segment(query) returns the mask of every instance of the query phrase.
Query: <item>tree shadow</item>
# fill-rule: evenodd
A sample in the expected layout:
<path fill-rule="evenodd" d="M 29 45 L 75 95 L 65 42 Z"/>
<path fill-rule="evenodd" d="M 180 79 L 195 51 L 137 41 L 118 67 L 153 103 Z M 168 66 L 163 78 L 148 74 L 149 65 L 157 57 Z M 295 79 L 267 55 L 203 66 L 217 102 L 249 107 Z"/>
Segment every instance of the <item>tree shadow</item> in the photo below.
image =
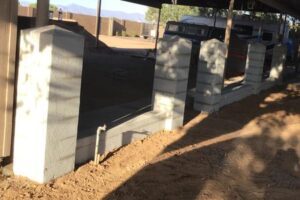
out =
<path fill-rule="evenodd" d="M 252 96 L 242 101 L 223 108 L 220 112 L 207 116 L 201 114 L 192 120 L 175 134 L 180 134 L 181 138 L 165 148 L 163 152 L 132 177 L 115 190 L 105 197 L 105 199 L 298 199 L 300 188 L 300 174 L 299 169 L 300 147 L 299 122 L 300 106 L 298 105 L 300 94 L 299 86 L 290 85 L 286 87 L 265 92 L 258 96 Z"/>

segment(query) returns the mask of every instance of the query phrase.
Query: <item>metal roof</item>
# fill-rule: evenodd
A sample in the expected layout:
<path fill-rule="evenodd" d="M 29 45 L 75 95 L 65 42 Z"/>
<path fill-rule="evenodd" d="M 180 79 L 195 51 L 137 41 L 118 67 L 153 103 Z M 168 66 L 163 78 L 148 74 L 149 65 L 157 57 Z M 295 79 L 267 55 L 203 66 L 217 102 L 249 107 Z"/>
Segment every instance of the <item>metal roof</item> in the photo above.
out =
<path fill-rule="evenodd" d="M 289 14 L 296 17 L 300 18 L 300 0 L 235 0 L 235 10 L 250 10 L 266 12 L 275 12 L 279 13 L 280 12 Z M 207 7 L 223 9 L 228 9 L 230 0 L 177 0 L 177 5 L 182 5 L 202 7 Z M 172 4 L 173 0 L 122 0 L 125 1 L 140 4 L 153 7 L 160 8 L 162 4 Z M 253 1 L 255 2 L 254 7 L 250 6 Z"/>

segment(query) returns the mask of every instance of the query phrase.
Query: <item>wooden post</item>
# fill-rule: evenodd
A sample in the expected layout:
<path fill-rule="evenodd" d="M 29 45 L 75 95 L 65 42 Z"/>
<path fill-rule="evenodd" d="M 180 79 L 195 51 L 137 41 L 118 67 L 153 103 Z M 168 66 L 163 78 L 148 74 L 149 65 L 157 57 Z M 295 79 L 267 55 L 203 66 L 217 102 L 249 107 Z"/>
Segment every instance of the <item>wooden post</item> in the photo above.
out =
<path fill-rule="evenodd" d="M 13 112 L 15 73 L 15 62 L 16 48 L 17 26 L 18 0 L 2 0 L 0 8 L 0 53 L 0 89 L 1 93 L 0 104 L 0 158 L 10 156 L 11 152 L 12 129 L 13 125 Z"/>
<path fill-rule="evenodd" d="M 285 14 L 285 16 L 283 26 L 282 35 L 282 39 L 281 37 L 282 41 L 280 42 L 284 42 L 284 40 L 286 29 L 287 18 L 287 14 Z"/>
<path fill-rule="evenodd" d="M 233 14 L 234 4 L 235 0 L 230 0 L 229 8 L 228 10 L 227 23 L 224 42 L 225 43 L 227 47 L 225 56 L 226 56 L 227 59 L 228 57 L 229 48 L 230 42 L 231 33 L 233 22 Z M 225 63 L 223 78 L 223 88 L 224 86 L 224 82 L 226 78 L 227 60 Z"/>
<path fill-rule="evenodd" d="M 281 12 L 280 15 L 279 20 L 278 33 L 278 42 L 281 42 L 281 33 L 282 19 L 283 14 Z"/>
<path fill-rule="evenodd" d="M 96 25 L 96 48 L 100 47 L 99 46 L 99 40 L 101 28 L 101 9 L 102 1 L 100 0 L 98 0 L 97 14 Z"/>
<path fill-rule="evenodd" d="M 224 41 L 228 48 L 229 48 L 230 39 L 231 35 L 232 26 L 233 22 L 233 14 L 234 4 L 235 0 L 230 0 L 230 2 L 228 12 L 227 23 L 225 35 L 225 39 Z M 227 54 L 228 56 L 228 52 L 227 50 Z"/>
<path fill-rule="evenodd" d="M 159 30 L 160 24 L 161 12 L 161 8 L 159 8 L 158 18 L 157 23 L 157 29 L 156 36 L 155 49 L 155 53 L 157 51 L 157 47 L 159 36 Z"/>

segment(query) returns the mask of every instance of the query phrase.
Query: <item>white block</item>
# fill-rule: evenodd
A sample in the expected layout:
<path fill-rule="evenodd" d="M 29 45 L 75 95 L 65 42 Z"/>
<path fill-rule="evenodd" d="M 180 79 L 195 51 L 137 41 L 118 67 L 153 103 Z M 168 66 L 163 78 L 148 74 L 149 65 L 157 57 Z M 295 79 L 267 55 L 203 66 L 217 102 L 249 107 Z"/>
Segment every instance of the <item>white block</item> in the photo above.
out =
<path fill-rule="evenodd" d="M 282 78 L 285 64 L 286 58 L 287 49 L 286 46 L 282 45 L 278 45 L 274 48 L 273 53 L 272 62 L 271 67 L 270 78 L 280 82 L 282 81 Z"/>
<path fill-rule="evenodd" d="M 178 36 L 171 36 L 171 37 L 160 39 L 158 43 L 158 48 L 157 53 L 160 54 L 161 52 L 165 52 L 167 51 L 171 53 L 172 54 L 178 54 L 191 55 L 192 43 L 190 40 L 182 38 Z"/>
<path fill-rule="evenodd" d="M 55 26 L 48 26 L 40 28 L 22 31 L 20 43 L 20 57 L 16 117 L 15 132 L 14 155 L 14 173 L 40 183 L 45 183 L 53 179 L 73 171 L 75 162 L 75 154 L 79 109 L 82 66 L 83 61 L 84 41 L 83 37 Z"/>
<path fill-rule="evenodd" d="M 155 70 L 155 77 L 164 79 L 177 80 L 187 80 L 189 76 L 189 67 L 183 68 L 177 68 L 165 66 L 161 66 L 157 64 L 156 63 Z"/>
<path fill-rule="evenodd" d="M 190 55 L 178 54 L 172 54 L 172 53 L 168 51 L 166 52 L 162 52 L 157 54 L 156 59 L 156 64 L 162 66 L 166 67 L 179 68 L 185 68 L 189 67 L 190 63 Z"/>
<path fill-rule="evenodd" d="M 162 92 L 173 93 L 173 94 L 185 92 L 187 91 L 187 86 L 188 80 L 182 80 L 178 81 L 176 80 L 172 80 L 156 78 L 154 80 L 154 90 L 157 90 Z"/>
<path fill-rule="evenodd" d="M 264 45 L 260 43 L 252 43 L 248 45 L 248 50 L 246 63 L 245 78 L 245 83 L 248 85 L 252 85 L 254 88 L 254 90 L 257 90 L 262 81 L 263 72 L 265 56 L 266 49 L 265 45 Z"/>

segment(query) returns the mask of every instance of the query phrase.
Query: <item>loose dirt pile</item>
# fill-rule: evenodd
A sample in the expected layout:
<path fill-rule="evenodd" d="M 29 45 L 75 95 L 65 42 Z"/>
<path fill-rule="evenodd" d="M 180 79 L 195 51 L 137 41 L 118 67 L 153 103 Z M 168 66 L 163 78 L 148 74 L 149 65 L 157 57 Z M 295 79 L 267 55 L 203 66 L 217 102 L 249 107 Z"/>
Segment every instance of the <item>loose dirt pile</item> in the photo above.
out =
<path fill-rule="evenodd" d="M 197 116 L 181 129 L 173 132 L 164 132 L 158 133 L 142 141 L 138 141 L 119 150 L 98 166 L 90 164 L 80 167 L 77 171 L 46 185 L 39 185 L 18 177 L 0 178 L 0 199 L 124 199 L 128 200 L 141 199 L 229 199 L 300 199 L 300 168 L 299 164 L 300 150 L 300 87 L 290 84 L 286 89 L 279 91 L 274 91 L 251 97 L 226 107 L 218 113 L 209 116 L 203 115 Z"/>

